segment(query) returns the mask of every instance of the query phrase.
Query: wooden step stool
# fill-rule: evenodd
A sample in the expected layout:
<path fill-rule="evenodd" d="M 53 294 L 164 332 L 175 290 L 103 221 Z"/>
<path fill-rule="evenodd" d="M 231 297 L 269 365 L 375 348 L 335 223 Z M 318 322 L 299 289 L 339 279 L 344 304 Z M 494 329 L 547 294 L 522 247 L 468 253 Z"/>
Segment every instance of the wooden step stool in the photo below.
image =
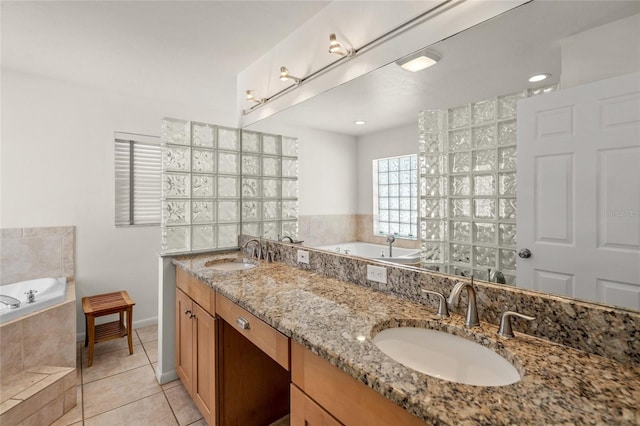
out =
<path fill-rule="evenodd" d="M 132 315 L 134 303 L 125 290 L 116 292 L 86 297 L 82 298 L 82 305 L 85 316 L 86 330 L 85 347 L 89 346 L 88 355 L 88 366 L 92 366 L 94 351 L 94 344 L 113 339 L 128 336 L 128 343 L 130 354 L 133 354 L 132 333 Z M 95 317 L 119 313 L 119 320 L 103 324 L 95 325 Z M 124 319 L 125 312 L 126 314 L 126 326 Z"/>

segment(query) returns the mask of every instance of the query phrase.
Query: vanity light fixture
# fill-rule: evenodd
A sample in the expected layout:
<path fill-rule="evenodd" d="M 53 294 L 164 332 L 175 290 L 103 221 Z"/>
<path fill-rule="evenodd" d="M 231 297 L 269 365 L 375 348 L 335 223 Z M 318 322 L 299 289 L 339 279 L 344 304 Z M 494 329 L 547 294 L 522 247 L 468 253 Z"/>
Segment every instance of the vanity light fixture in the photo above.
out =
<path fill-rule="evenodd" d="M 365 125 L 367 122 L 364 120 L 356 120 L 352 122 L 356 125 Z"/>
<path fill-rule="evenodd" d="M 280 69 L 280 80 L 282 81 L 293 80 L 296 85 L 299 84 L 302 80 L 301 78 L 291 75 L 288 70 L 284 65 Z"/>
<path fill-rule="evenodd" d="M 341 43 L 337 41 L 337 38 L 335 33 L 329 35 L 329 52 L 348 57 L 348 56 L 352 56 L 355 52 L 354 50 L 349 48 L 343 47 Z"/>
<path fill-rule="evenodd" d="M 265 98 L 256 98 L 253 93 L 255 91 L 253 90 L 246 90 L 246 100 L 251 102 L 255 102 L 259 104 L 263 104 L 267 101 L 266 100 Z"/>
<path fill-rule="evenodd" d="M 396 64 L 409 71 L 415 72 L 423 70 L 436 64 L 441 58 L 438 54 L 433 51 L 429 49 L 423 49 L 419 51 L 398 60 Z"/>
<path fill-rule="evenodd" d="M 538 73 L 540 74 L 535 74 L 530 77 L 529 77 L 528 81 L 531 82 L 539 82 L 544 80 L 550 77 L 552 75 L 549 73 Z"/>

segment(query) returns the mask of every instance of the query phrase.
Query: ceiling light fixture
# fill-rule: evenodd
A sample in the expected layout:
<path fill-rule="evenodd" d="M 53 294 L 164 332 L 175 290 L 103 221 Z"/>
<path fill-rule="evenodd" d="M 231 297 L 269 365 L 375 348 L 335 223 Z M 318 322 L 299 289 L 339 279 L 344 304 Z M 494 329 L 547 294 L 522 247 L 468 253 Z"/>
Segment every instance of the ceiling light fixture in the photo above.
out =
<path fill-rule="evenodd" d="M 364 120 L 356 120 L 352 122 L 356 125 L 365 125 L 367 122 Z"/>
<path fill-rule="evenodd" d="M 280 80 L 282 81 L 293 80 L 296 85 L 299 84 L 302 80 L 301 78 L 291 75 L 288 70 L 284 65 L 280 69 Z"/>
<path fill-rule="evenodd" d="M 343 56 L 352 56 L 355 52 L 354 50 L 349 48 L 343 47 L 341 43 L 337 41 L 337 38 L 335 33 L 329 35 L 329 52 L 337 54 Z"/>
<path fill-rule="evenodd" d="M 544 80 L 550 77 L 552 75 L 549 73 L 541 73 L 539 74 L 535 74 L 530 77 L 529 77 L 528 81 L 531 82 L 539 82 Z"/>
<path fill-rule="evenodd" d="M 436 64 L 441 58 L 438 54 L 433 51 L 429 49 L 424 49 L 400 59 L 396 63 L 396 64 L 409 71 L 415 72 L 423 70 Z"/>
<path fill-rule="evenodd" d="M 267 101 L 266 100 L 265 98 L 256 98 L 253 93 L 255 91 L 253 90 L 246 90 L 246 100 L 248 101 L 255 102 L 259 104 L 263 104 Z"/>

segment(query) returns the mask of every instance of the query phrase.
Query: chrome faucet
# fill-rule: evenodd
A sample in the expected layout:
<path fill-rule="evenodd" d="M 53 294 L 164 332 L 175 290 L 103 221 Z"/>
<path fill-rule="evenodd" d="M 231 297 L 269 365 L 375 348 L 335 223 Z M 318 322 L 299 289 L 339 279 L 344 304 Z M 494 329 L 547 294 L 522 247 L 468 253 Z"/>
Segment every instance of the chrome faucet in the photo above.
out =
<path fill-rule="evenodd" d="M 386 241 L 389 245 L 389 257 L 392 257 L 392 245 L 394 241 L 395 243 L 395 237 L 394 235 L 390 233 L 391 234 L 387 234 L 386 239 Z"/>
<path fill-rule="evenodd" d="M 504 275 L 501 271 L 497 270 L 493 270 L 489 268 L 487 273 L 489 282 L 493 282 L 502 284 L 506 284 L 506 280 Z"/>
<path fill-rule="evenodd" d="M 21 302 L 17 299 L 13 298 L 14 297 L 4 295 L 0 295 L 0 303 L 4 304 L 4 305 L 9 307 L 10 309 L 14 309 L 19 307 Z"/>
<path fill-rule="evenodd" d="M 284 236 L 279 240 L 282 242 L 284 242 L 286 238 L 287 240 L 288 238 L 289 242 L 293 244 L 294 242 L 294 241 L 290 236 L 286 235 Z"/>
<path fill-rule="evenodd" d="M 458 307 L 459 303 L 461 290 L 465 287 L 467 290 L 468 303 L 466 312 L 465 327 L 469 328 L 472 327 L 476 327 L 480 325 L 477 309 L 476 297 L 473 285 L 473 275 L 471 278 L 471 282 L 458 282 L 453 288 L 448 299 L 448 303 L 453 307 Z"/>
<path fill-rule="evenodd" d="M 260 240 L 256 238 L 253 238 L 248 240 L 243 244 L 241 248 L 244 252 L 250 243 L 255 243 L 257 247 L 257 251 L 255 246 L 254 248 L 251 255 L 253 256 L 257 256 L 257 260 L 262 258 L 262 244 Z"/>
<path fill-rule="evenodd" d="M 26 292 L 23 294 L 27 295 L 27 303 L 33 303 L 36 301 L 35 298 L 35 294 L 39 292 L 36 290 L 31 289 Z"/>

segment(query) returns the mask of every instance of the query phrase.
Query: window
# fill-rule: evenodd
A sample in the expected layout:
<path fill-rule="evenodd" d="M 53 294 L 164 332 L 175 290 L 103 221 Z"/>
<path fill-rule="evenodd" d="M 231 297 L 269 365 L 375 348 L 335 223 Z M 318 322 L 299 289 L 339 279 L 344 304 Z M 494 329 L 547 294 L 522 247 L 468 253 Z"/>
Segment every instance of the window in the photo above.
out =
<path fill-rule="evenodd" d="M 161 149 L 159 137 L 123 133 L 115 133 L 115 226 L 152 225 L 159 225 L 161 213 Z"/>
<path fill-rule="evenodd" d="M 379 235 L 385 235 L 390 233 L 400 238 L 417 239 L 418 211 L 418 188 L 417 155 L 396 157 L 373 160 L 374 204 L 374 234 Z"/>

